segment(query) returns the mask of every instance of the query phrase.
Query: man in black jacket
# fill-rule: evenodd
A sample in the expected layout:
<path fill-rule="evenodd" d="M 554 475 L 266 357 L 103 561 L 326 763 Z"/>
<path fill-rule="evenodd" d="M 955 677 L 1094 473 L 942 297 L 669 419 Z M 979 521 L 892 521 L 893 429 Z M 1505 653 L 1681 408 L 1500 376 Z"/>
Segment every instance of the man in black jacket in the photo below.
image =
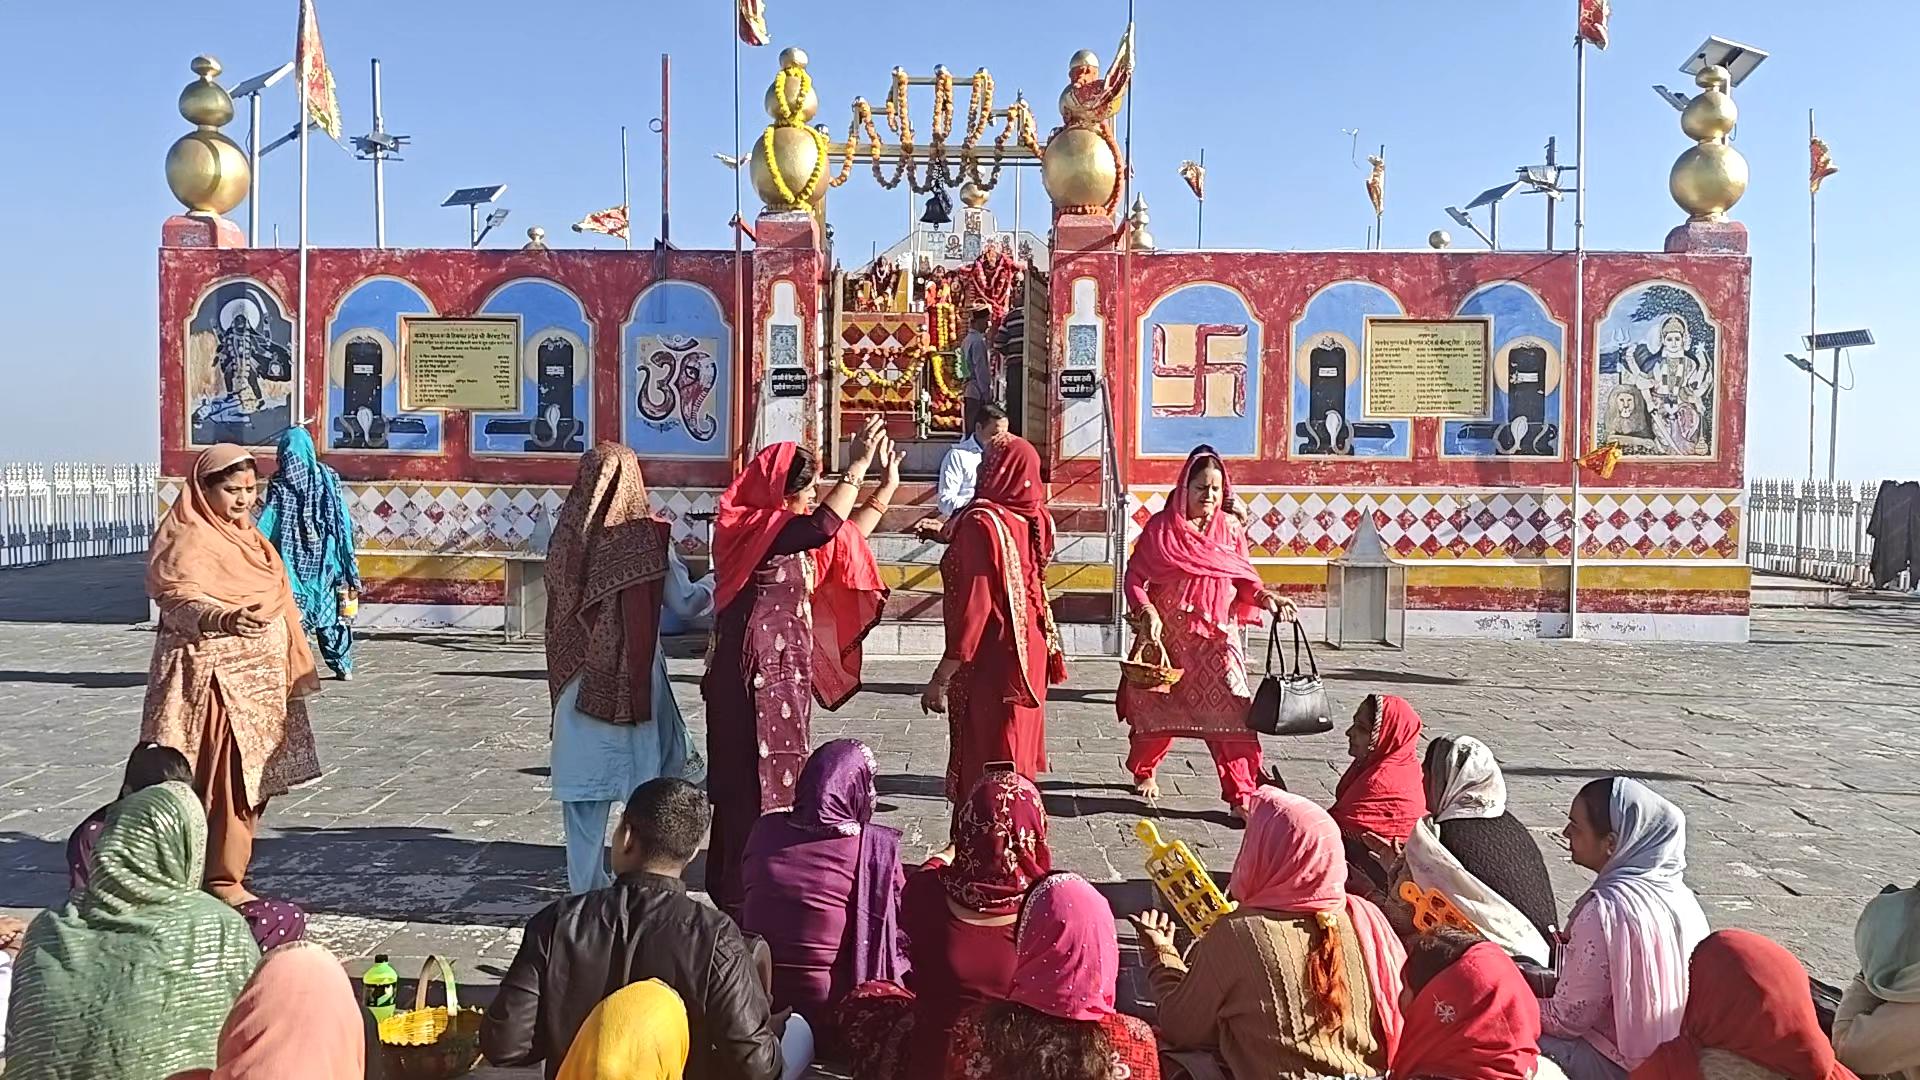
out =
<path fill-rule="evenodd" d="M 674 989 L 685 1003 L 692 1035 L 687 1080 L 779 1080 L 784 1070 L 780 1040 L 751 949 L 731 919 L 690 897 L 680 877 L 701 846 L 711 818 L 707 799 L 696 787 L 676 778 L 658 778 L 640 786 L 628 801 L 611 847 L 615 882 L 609 887 L 558 901 L 532 917 L 521 946 L 483 1023 L 481 1043 L 488 1061 L 505 1067 L 544 1063 L 548 1080 L 556 1076 L 579 1029 L 602 1000 L 631 983 L 654 978 Z"/>

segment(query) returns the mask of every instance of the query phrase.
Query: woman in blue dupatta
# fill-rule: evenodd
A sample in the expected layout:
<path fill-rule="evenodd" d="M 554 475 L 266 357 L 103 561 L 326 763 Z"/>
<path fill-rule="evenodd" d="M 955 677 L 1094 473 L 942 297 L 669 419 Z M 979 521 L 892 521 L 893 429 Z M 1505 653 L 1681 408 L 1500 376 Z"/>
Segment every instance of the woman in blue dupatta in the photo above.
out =
<path fill-rule="evenodd" d="M 323 661 L 342 680 L 352 679 L 352 624 L 341 616 L 337 589 L 344 587 L 357 597 L 361 583 L 354 555 L 353 528 L 337 473 L 319 461 L 313 440 L 303 428 L 293 427 L 282 434 L 277 447 L 277 470 L 268 485 L 258 526 L 274 545 L 285 564 L 305 629 L 315 634 Z"/>

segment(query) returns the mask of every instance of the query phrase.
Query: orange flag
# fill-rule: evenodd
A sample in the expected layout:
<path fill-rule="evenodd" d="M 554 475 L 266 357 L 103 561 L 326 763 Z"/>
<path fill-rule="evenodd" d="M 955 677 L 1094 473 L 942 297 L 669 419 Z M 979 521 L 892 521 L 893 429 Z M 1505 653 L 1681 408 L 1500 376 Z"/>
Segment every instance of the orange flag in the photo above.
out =
<path fill-rule="evenodd" d="M 1386 165 L 1382 157 L 1370 155 L 1368 160 L 1371 166 L 1371 171 L 1365 183 L 1367 194 L 1377 215 L 1382 214 L 1384 207 L 1384 181 Z"/>
<path fill-rule="evenodd" d="M 624 206 L 616 206 L 591 213 L 571 227 L 574 232 L 590 232 L 604 234 L 626 239 L 629 235 L 629 221 L 628 208 Z"/>
<path fill-rule="evenodd" d="M 1610 0 L 1579 0 L 1578 23 L 1578 37 L 1593 44 L 1602 50 L 1606 49 L 1609 43 L 1607 24 L 1610 16 Z"/>
<path fill-rule="evenodd" d="M 1205 168 L 1194 161 L 1189 160 L 1182 163 L 1178 171 L 1180 175 L 1194 193 L 1197 199 L 1204 199 Z"/>
<path fill-rule="evenodd" d="M 738 32 L 741 41 L 750 46 L 764 46 L 772 40 L 765 20 L 764 0 L 737 0 L 738 14 Z"/>
<path fill-rule="evenodd" d="M 304 82 L 305 96 L 310 119 L 336 141 L 342 137 L 342 121 L 333 77 L 327 63 L 311 0 L 300 0 L 296 57 L 298 77 Z"/>
<path fill-rule="evenodd" d="M 1581 467 L 1597 474 L 1604 479 L 1610 479 L 1622 456 L 1619 446 L 1612 443 L 1607 443 L 1589 452 L 1578 459 L 1577 464 Z"/>
<path fill-rule="evenodd" d="M 1836 173 L 1838 168 L 1833 164 L 1831 153 L 1825 141 L 1814 136 L 1810 141 L 1810 192 L 1818 192 L 1824 179 Z"/>

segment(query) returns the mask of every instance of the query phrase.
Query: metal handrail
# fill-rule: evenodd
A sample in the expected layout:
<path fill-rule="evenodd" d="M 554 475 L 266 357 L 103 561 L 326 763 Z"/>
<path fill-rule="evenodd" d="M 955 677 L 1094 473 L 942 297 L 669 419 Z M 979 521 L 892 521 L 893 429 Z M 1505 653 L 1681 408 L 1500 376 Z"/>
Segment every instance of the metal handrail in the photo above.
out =
<path fill-rule="evenodd" d="M 1748 565 L 1757 570 L 1854 587 L 1871 587 L 1873 540 L 1867 532 L 1879 486 L 1877 482 L 1856 485 L 1850 482 L 1756 478 L 1751 481 L 1748 492 L 1746 549 Z"/>
<path fill-rule="evenodd" d="M 1125 611 L 1124 583 L 1127 557 L 1124 532 L 1125 514 L 1125 500 L 1118 474 L 1118 462 L 1114 413 L 1108 381 L 1102 376 L 1097 382 L 1102 411 L 1101 468 L 1104 500 L 1107 504 L 1107 533 L 1110 561 L 1114 569 L 1112 589 L 1112 611 L 1113 643 L 1106 655 L 1122 655 L 1125 651 L 1124 641 Z"/>
<path fill-rule="evenodd" d="M 157 464 L 29 463 L 0 463 L 0 567 L 29 565 L 73 559 L 140 552 L 146 550 L 155 525 Z"/>

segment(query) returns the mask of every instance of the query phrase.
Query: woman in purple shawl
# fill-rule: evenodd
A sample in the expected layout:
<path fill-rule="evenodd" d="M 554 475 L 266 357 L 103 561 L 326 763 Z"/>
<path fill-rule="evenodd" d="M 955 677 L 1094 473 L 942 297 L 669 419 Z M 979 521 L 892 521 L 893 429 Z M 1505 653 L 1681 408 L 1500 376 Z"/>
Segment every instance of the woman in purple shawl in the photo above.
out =
<path fill-rule="evenodd" d="M 904 981 L 908 965 L 898 929 L 898 903 L 905 877 L 900 859 L 900 831 L 871 821 L 876 802 L 875 765 L 871 750 L 855 739 L 829 741 L 813 752 L 797 781 L 793 809 L 765 814 L 755 824 L 745 849 L 743 929 L 765 938 L 774 959 L 772 998 L 776 1009 L 789 1008 L 805 1016 L 823 1042 L 830 1034 L 834 1006 L 853 987 L 871 980 Z"/>

